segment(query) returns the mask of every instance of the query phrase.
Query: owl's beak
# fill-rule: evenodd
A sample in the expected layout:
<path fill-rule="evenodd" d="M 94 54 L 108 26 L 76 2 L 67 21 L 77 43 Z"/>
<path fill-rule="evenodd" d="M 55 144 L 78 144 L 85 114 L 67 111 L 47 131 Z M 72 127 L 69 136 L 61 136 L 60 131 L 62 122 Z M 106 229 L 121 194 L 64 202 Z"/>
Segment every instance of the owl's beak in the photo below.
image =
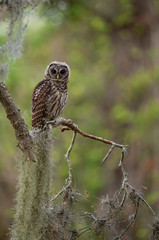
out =
<path fill-rule="evenodd" d="M 59 80 L 59 74 L 57 74 L 57 80 Z"/>

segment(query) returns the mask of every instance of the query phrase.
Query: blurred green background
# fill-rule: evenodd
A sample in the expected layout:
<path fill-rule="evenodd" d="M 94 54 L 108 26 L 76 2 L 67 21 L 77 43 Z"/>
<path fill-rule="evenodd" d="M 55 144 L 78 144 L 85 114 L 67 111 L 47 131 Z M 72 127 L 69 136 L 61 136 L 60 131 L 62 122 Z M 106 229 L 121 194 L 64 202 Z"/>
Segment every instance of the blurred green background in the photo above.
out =
<path fill-rule="evenodd" d="M 25 36 L 23 54 L 21 58 L 12 64 L 6 84 L 13 98 L 20 109 L 26 122 L 31 130 L 31 98 L 33 90 L 36 84 L 43 79 L 45 68 L 50 62 L 55 60 L 67 62 L 71 69 L 71 77 L 68 87 L 69 95 L 68 102 L 63 113 L 63 117 L 71 119 L 84 131 L 123 144 L 129 145 L 126 161 L 126 168 L 129 174 L 130 183 L 135 187 L 143 192 L 146 199 L 157 212 L 159 204 L 159 190 L 158 186 L 159 176 L 159 65 L 159 2 L 151 0 L 102 0 L 98 1 L 92 0 L 60 0 L 42 4 L 30 18 L 29 25 Z M 77 136 L 77 140 L 71 156 L 73 171 L 74 188 L 84 194 L 87 190 L 89 194 L 88 200 L 82 202 L 83 209 L 90 212 L 95 205 L 99 203 L 99 198 L 108 193 L 112 195 L 121 185 L 121 174 L 118 165 L 120 157 L 120 151 L 116 149 L 103 167 L 101 162 L 109 147 L 89 139 Z M 8 239 L 8 233 L 13 214 L 15 188 L 17 180 L 16 159 L 18 157 L 14 132 L 1 105 L 0 106 L 0 219 L 0 240 Z M 53 189 L 54 194 L 61 189 L 68 174 L 68 167 L 64 157 L 71 140 L 72 132 L 61 133 L 59 128 L 52 131 L 55 137 L 53 159 L 55 167 L 54 174 L 55 185 Z M 151 221 L 151 217 L 145 208 L 141 208 L 137 218 L 137 222 L 127 235 L 129 239 L 149 239 L 149 232 Z M 3 44 L 6 38 L 5 25 L 0 34 L 0 43 Z"/>

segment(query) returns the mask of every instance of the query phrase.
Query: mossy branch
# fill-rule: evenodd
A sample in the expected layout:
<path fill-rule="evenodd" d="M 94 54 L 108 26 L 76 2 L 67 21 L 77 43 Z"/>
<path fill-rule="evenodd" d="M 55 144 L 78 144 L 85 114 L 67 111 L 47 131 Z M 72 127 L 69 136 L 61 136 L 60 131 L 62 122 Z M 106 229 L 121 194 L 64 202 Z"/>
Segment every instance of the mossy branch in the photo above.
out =
<path fill-rule="evenodd" d="M 0 101 L 2 104 L 6 112 L 7 116 L 15 131 L 15 134 L 17 139 L 19 143 L 18 145 L 22 150 L 25 154 L 28 160 L 30 160 L 34 162 L 36 161 L 35 155 L 33 154 L 32 145 L 32 139 L 29 133 L 29 131 L 25 122 L 20 113 L 20 111 L 17 107 L 10 94 L 7 89 L 6 85 L 2 82 L 0 82 Z"/>

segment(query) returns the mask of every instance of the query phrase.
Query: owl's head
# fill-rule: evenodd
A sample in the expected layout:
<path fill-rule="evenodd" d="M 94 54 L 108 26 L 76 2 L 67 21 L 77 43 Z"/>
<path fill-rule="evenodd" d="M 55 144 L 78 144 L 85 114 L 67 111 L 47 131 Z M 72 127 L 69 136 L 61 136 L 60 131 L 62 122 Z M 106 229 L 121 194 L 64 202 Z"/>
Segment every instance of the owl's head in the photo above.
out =
<path fill-rule="evenodd" d="M 65 63 L 64 62 L 60 62 L 54 61 L 55 62 L 51 62 L 47 67 L 45 73 L 45 78 L 48 79 L 48 78 L 54 81 L 61 81 L 66 82 L 68 83 L 70 76 L 70 70 L 69 66 Z"/>

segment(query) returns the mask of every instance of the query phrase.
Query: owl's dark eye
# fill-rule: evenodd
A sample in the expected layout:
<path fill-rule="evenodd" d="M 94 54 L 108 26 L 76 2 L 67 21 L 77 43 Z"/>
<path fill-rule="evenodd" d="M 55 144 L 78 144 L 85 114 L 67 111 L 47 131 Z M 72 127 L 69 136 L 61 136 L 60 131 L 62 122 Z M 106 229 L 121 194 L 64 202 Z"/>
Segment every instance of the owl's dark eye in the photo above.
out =
<path fill-rule="evenodd" d="M 63 69 L 60 71 L 60 75 L 61 73 L 62 75 L 66 73 L 66 71 L 67 70 Z"/>
<path fill-rule="evenodd" d="M 53 68 L 52 70 L 51 68 L 51 73 L 54 74 L 56 74 L 56 70 Z"/>

